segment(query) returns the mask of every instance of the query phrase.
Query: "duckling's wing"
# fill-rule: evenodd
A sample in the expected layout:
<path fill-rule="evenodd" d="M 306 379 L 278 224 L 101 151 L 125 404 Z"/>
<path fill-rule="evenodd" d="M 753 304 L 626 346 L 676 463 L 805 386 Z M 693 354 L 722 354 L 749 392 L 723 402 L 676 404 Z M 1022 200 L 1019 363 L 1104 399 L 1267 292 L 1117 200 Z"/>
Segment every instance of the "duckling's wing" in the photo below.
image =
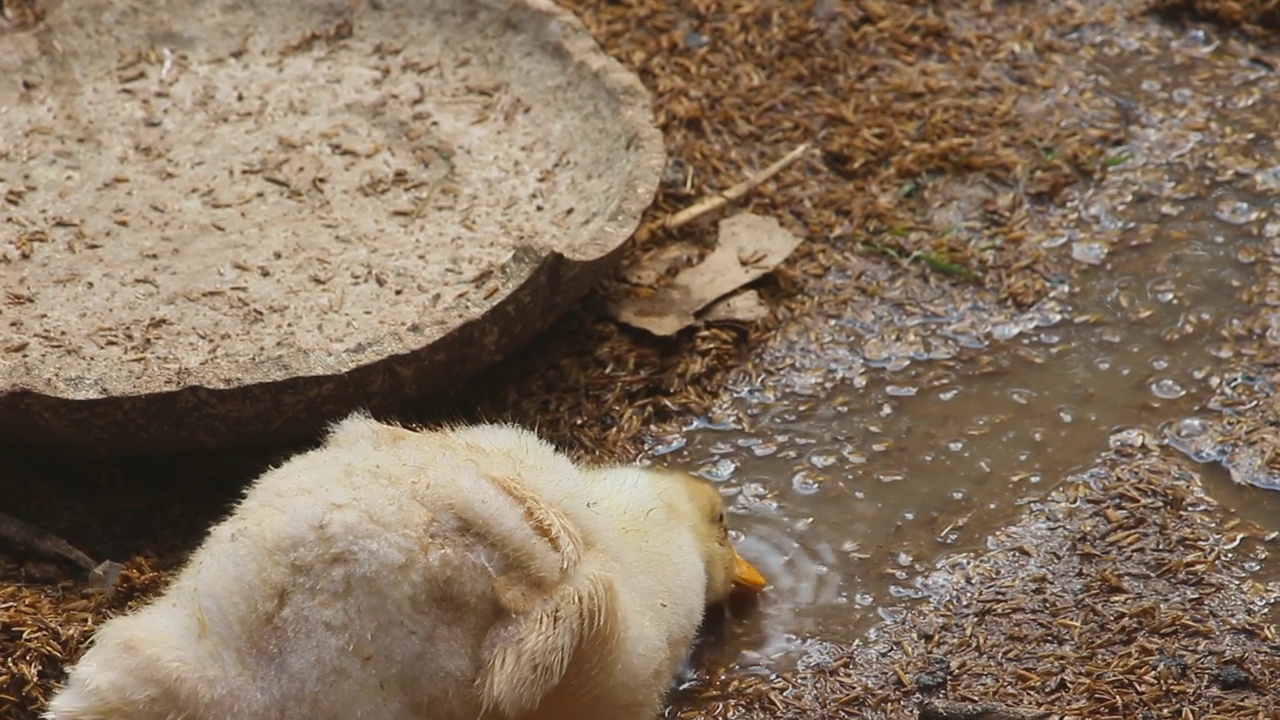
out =
<path fill-rule="evenodd" d="M 480 678 L 484 707 L 497 709 L 508 717 L 515 717 L 532 710 L 562 681 L 573 662 L 583 666 L 590 661 L 584 656 L 588 648 L 607 649 L 611 644 L 607 639 L 613 627 L 610 619 L 617 605 L 614 585 L 611 578 L 601 572 L 586 570 L 544 597 L 526 612 L 518 615 L 494 637 L 487 668 Z"/>
<path fill-rule="evenodd" d="M 534 709 L 563 679 L 576 659 L 581 666 L 585 649 L 609 647 L 610 618 L 618 611 L 614 580 L 583 561 L 586 551 L 582 537 L 562 510 L 526 486 L 519 478 L 489 473 L 484 478 L 520 510 L 522 523 L 499 523 L 487 518 L 492 526 L 505 528 L 493 538 L 509 557 L 520 559 L 509 573 L 495 578 L 494 592 L 501 605 L 510 613 L 509 619 L 494 629 L 486 641 L 488 661 L 479 681 L 484 706 L 513 718 Z M 464 515 L 476 515 L 479 506 L 472 504 L 458 510 Z"/>

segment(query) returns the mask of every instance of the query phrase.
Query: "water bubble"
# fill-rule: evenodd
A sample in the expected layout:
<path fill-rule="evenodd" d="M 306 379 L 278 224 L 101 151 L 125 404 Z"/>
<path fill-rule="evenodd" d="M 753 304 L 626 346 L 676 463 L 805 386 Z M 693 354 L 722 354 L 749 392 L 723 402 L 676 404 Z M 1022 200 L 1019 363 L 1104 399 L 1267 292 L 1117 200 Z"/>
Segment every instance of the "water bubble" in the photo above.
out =
<path fill-rule="evenodd" d="M 868 456 L 864 453 L 845 448 L 847 449 L 842 449 L 841 453 L 847 462 L 854 465 L 862 465 L 868 463 Z"/>
<path fill-rule="evenodd" d="M 685 429 L 690 430 L 710 429 L 711 430 L 734 430 L 736 428 L 732 421 L 726 418 L 716 417 L 698 417 L 693 419 Z"/>
<path fill-rule="evenodd" d="M 805 654 L 797 660 L 797 668 L 803 671 L 811 671 L 817 668 L 826 668 L 831 666 L 838 656 L 839 648 L 833 644 L 820 642 L 803 642 L 793 633 L 784 634 L 785 645 L 790 648 L 794 648 L 805 645 Z"/>
<path fill-rule="evenodd" d="M 809 461 L 815 468 L 824 469 L 834 465 L 837 461 L 837 457 L 832 454 L 814 454 L 809 457 Z"/>
<path fill-rule="evenodd" d="M 905 474 L 894 472 L 890 472 L 886 473 L 880 473 L 876 475 L 877 479 L 882 483 L 891 483 L 903 481 L 905 478 Z"/>
<path fill-rule="evenodd" d="M 957 344 L 944 338 L 930 338 L 929 341 L 931 348 L 925 355 L 923 359 L 934 360 L 946 360 L 954 358 L 958 353 Z"/>
<path fill-rule="evenodd" d="M 701 476 L 709 480 L 716 482 L 721 482 L 728 479 L 736 470 L 738 466 L 737 462 L 728 458 L 720 458 L 714 462 L 703 466 L 696 472 Z"/>
<path fill-rule="evenodd" d="M 1073 259 L 1084 264 L 1095 265 L 1101 264 L 1109 252 L 1109 248 L 1106 243 L 1097 241 L 1082 241 L 1073 243 L 1071 253 Z"/>
<path fill-rule="evenodd" d="M 874 367 L 880 366 L 889 360 L 892 355 L 890 348 L 882 339 L 873 337 L 868 339 L 863 345 L 861 351 L 863 360 Z"/>
<path fill-rule="evenodd" d="M 904 369 L 911 364 L 911 359 L 907 357 L 899 356 L 891 359 L 884 367 L 891 372 L 895 372 Z"/>
<path fill-rule="evenodd" d="M 947 444 L 948 449 L 954 452 L 959 452 L 965 448 L 965 440 L 951 440 Z"/>
<path fill-rule="evenodd" d="M 710 453 L 719 455 L 728 453 L 734 450 L 733 444 L 721 441 L 714 444 L 708 449 Z"/>
<path fill-rule="evenodd" d="M 1280 192 L 1280 165 L 1276 165 L 1256 172 L 1253 177 L 1256 186 L 1258 190 L 1264 193 L 1275 193 Z"/>
<path fill-rule="evenodd" d="M 1022 405 L 1028 405 L 1034 395 L 1032 391 L 1025 389 L 1014 389 L 1009 391 L 1008 395 L 1013 401 Z"/>
<path fill-rule="evenodd" d="M 854 594 L 854 603 L 862 607 L 871 607 L 875 602 L 874 596 L 866 592 Z"/>
<path fill-rule="evenodd" d="M 1042 328 L 1046 328 L 1055 326 L 1062 322 L 1069 310 L 1060 303 L 1050 300 L 1046 300 L 1034 309 L 1029 319 L 1033 321 L 1034 326 Z"/>
<path fill-rule="evenodd" d="M 941 401 L 949 401 L 955 398 L 960 392 L 959 388 L 949 388 L 940 391 L 937 396 Z"/>
<path fill-rule="evenodd" d="M 1234 225 L 1243 225 L 1255 220 L 1260 216 L 1260 212 L 1254 208 L 1247 202 L 1240 200 L 1232 200 L 1228 199 L 1219 202 L 1213 215 L 1219 220 Z"/>
<path fill-rule="evenodd" d="M 686 48 L 692 50 L 704 48 L 711 43 L 711 39 L 706 35 L 696 31 L 692 31 L 687 34 L 684 39 L 683 44 Z"/>
<path fill-rule="evenodd" d="M 774 454 L 779 450 L 779 445 L 774 442 L 761 442 L 752 446 L 751 449 L 752 453 L 757 457 L 766 457 Z"/>
<path fill-rule="evenodd" d="M 1005 341 L 1010 340 L 1016 337 L 1023 331 L 1023 327 L 1018 323 L 1008 322 L 998 324 L 993 327 L 991 331 L 993 338 L 1000 341 Z"/>
<path fill-rule="evenodd" d="M 735 504 L 745 508 L 775 512 L 779 509 L 778 502 L 770 496 L 768 489 L 760 483 L 747 483 L 742 486 L 741 491 Z"/>
<path fill-rule="evenodd" d="M 897 397 L 910 397 L 916 395 L 918 391 L 917 387 L 910 386 L 892 385 L 888 385 L 885 389 L 886 394 Z"/>
<path fill-rule="evenodd" d="M 652 456 L 660 456 L 668 454 L 684 448 L 687 443 L 687 438 L 680 436 L 668 436 L 666 437 L 652 439 L 648 445 L 648 454 Z"/>
<path fill-rule="evenodd" d="M 1176 102 L 1180 104 L 1186 104 L 1191 102 L 1194 98 L 1194 93 L 1188 88 L 1176 88 L 1171 94 L 1171 98 Z"/>
<path fill-rule="evenodd" d="M 1186 395 L 1187 391 L 1182 385 L 1172 378 L 1162 378 L 1151 382 L 1150 387 L 1152 393 L 1161 399 L 1168 400 L 1178 399 Z"/>
<path fill-rule="evenodd" d="M 1059 406 L 1056 410 L 1061 421 L 1068 424 L 1074 420 L 1074 414 L 1072 410 L 1066 406 Z"/>
<path fill-rule="evenodd" d="M 889 593 L 892 597 L 910 599 L 920 599 L 926 595 L 920 589 L 909 586 L 903 586 L 892 583 L 889 587 Z"/>
<path fill-rule="evenodd" d="M 1215 44 L 1207 32 L 1202 28 L 1190 28 L 1184 34 L 1178 43 L 1180 46 L 1188 48 L 1201 47 L 1201 48 Z"/>
<path fill-rule="evenodd" d="M 819 491 L 821 487 L 822 480 L 821 476 L 806 470 L 802 470 L 793 474 L 791 480 L 792 487 L 795 491 L 805 495 L 811 495 Z"/>
<path fill-rule="evenodd" d="M 1144 79 L 1140 84 L 1141 89 L 1149 93 L 1154 93 L 1159 91 L 1163 87 L 1159 81 L 1152 79 Z"/>
<path fill-rule="evenodd" d="M 1170 363 L 1169 359 L 1165 357 L 1157 357 L 1150 360 L 1150 364 L 1152 368 L 1158 371 L 1167 369 L 1169 367 Z"/>
<path fill-rule="evenodd" d="M 1122 447 L 1133 447 L 1138 448 L 1143 446 L 1147 441 L 1147 436 L 1141 429 L 1135 428 L 1130 428 L 1113 432 L 1108 439 L 1109 448 L 1116 449 Z"/>
<path fill-rule="evenodd" d="M 1207 432 L 1208 426 L 1202 419 L 1196 418 L 1186 418 L 1177 422 L 1173 428 L 1173 433 L 1176 438 L 1183 439 L 1189 439 L 1202 436 Z"/>

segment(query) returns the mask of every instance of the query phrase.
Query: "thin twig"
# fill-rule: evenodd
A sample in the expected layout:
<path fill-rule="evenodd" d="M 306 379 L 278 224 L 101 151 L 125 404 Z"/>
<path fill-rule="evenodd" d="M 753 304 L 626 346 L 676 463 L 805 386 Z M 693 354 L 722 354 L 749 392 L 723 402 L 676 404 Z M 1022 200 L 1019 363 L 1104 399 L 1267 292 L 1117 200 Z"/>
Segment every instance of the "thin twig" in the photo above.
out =
<path fill-rule="evenodd" d="M 0 512 L 0 540 L 6 541 L 19 550 L 43 555 L 60 557 L 71 561 L 88 572 L 93 572 L 97 565 L 91 558 L 62 539 L 33 525 Z"/>
<path fill-rule="evenodd" d="M 642 239 L 646 238 L 652 233 L 661 229 L 676 229 L 743 197 L 757 187 L 771 179 L 787 167 L 798 160 L 812 148 L 811 143 L 806 142 L 797 147 L 781 158 L 757 173 L 722 192 L 704 197 L 692 205 L 669 215 L 642 228 L 637 234 Z"/>

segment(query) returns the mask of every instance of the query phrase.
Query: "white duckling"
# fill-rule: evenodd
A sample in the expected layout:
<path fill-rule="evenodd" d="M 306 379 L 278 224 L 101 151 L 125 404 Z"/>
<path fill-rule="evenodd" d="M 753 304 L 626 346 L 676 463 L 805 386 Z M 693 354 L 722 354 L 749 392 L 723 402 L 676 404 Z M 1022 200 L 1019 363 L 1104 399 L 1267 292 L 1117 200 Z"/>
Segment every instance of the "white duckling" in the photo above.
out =
<path fill-rule="evenodd" d="M 760 591 L 766 581 L 735 551 L 729 539 L 721 497 L 712 485 L 684 474 L 650 468 L 581 468 L 529 431 L 512 426 L 486 425 L 419 433 L 356 415 L 336 424 L 322 446 L 260 476 L 228 519 L 217 525 L 164 593 L 147 606 L 104 623 L 44 715 L 51 720 L 499 720 L 650 720 L 658 714 L 666 690 L 691 647 L 706 606 L 724 600 L 734 586 Z"/>

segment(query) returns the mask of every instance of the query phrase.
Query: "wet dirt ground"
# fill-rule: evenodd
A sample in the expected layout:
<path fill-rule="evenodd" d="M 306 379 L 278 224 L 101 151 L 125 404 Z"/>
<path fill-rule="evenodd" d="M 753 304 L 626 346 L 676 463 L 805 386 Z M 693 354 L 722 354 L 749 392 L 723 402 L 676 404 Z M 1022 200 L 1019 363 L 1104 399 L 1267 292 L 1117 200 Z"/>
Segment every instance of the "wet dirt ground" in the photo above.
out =
<path fill-rule="evenodd" d="M 1268 207 L 1274 200 L 1255 191 L 1233 189 L 1224 183 L 1174 206 L 1116 208 L 1116 222 L 1155 224 L 1147 245 L 1120 251 L 1102 266 L 1081 273 L 1067 301 L 1051 300 L 1023 316 L 992 323 L 989 338 L 980 339 L 956 327 L 973 316 L 924 318 L 917 327 L 932 349 L 922 357 L 870 357 L 867 346 L 842 373 L 856 378 L 802 394 L 771 379 L 741 388 L 729 414 L 653 440 L 646 455 L 654 462 L 678 464 L 722 484 L 739 514 L 744 547 L 774 581 L 774 591 L 754 623 L 734 626 L 733 643 L 719 649 L 720 660 L 735 656 L 742 665 L 770 664 L 804 651 L 798 640 L 805 636 L 850 639 L 929 591 L 920 580 L 943 554 L 979 550 L 991 532 L 1010 523 L 1071 473 L 1087 470 L 1109 448 L 1156 443 L 1210 456 L 1211 448 L 1190 449 L 1182 435 L 1201 421 L 1221 364 L 1234 352 L 1223 331 L 1252 312 L 1241 298 L 1255 278 L 1251 260 L 1267 212 L 1253 209 L 1262 224 L 1239 223 L 1226 209 Z M 1234 481 L 1228 472 L 1203 468 L 1209 492 L 1228 509 L 1264 527 L 1280 531 L 1280 494 Z M 1166 59 L 1129 69 L 1176 83 L 1177 67 Z M 823 348 L 792 341 L 784 351 L 796 355 L 823 356 Z M 1280 578 L 1270 565 L 1265 578 Z"/>
<path fill-rule="evenodd" d="M 1276 353 L 1272 319 L 1280 274 L 1280 152 L 1271 138 L 1280 122 L 1280 83 L 1274 51 L 1218 26 L 1166 22 L 1110 4 L 992 9 L 977 1 L 933 11 L 888 3 L 946 44 L 962 37 L 991 52 L 976 71 L 954 50 L 951 61 L 971 74 L 1030 75 L 1010 116 L 1041 137 L 1066 133 L 1031 150 L 1055 169 L 1033 174 L 970 163 L 949 172 L 858 168 L 827 134 L 821 170 L 803 167 L 752 202 L 756 210 L 784 214 L 806 231 L 807 247 L 764 288 L 776 301 L 775 318 L 750 331 L 710 327 L 665 344 L 636 336 L 595 315 L 593 298 L 532 348 L 461 393 L 452 409 L 424 408 L 418 419 L 481 415 L 538 422 L 552 438 L 588 458 L 633 458 L 691 469 L 722 484 L 732 503 L 741 549 L 773 582 L 763 599 L 715 622 L 668 714 L 682 718 L 914 717 L 924 698 L 996 703 L 1080 718 L 1275 717 L 1280 658 L 1275 629 L 1280 572 L 1273 556 L 1280 525 L 1280 472 L 1272 471 Z M 28 718 L 100 616 L 152 592 L 236 490 L 273 456 L 249 453 L 232 457 L 111 462 L 24 459 L 4 483 L 14 511 L 60 533 L 97 557 L 134 558 L 115 596 L 106 601 L 54 564 L 6 556 L 0 600 L 0 646 L 9 661 L 0 712 Z M 675 9 L 578 7 L 605 47 L 636 67 L 655 93 L 678 160 L 718 179 L 747 157 L 728 139 L 802 133 L 763 112 L 756 130 L 685 116 L 688 90 L 673 81 L 676 71 L 623 32 L 628 28 L 696 47 L 754 42 L 731 37 L 713 10 L 693 2 Z M 853 10 L 806 2 L 785 11 L 866 23 L 893 24 L 883 4 L 862 2 Z M 1038 197 L 1035 182 L 1055 182 L 1062 154 L 1082 167 L 1096 159 L 1094 177 L 1070 176 L 1052 196 Z M 835 221 L 813 209 L 837 203 L 826 196 L 861 198 Z M 874 34 L 860 49 L 872 57 L 906 52 Z M 898 123 L 921 101 L 898 90 Z M 758 66 L 791 77 L 784 55 Z M 979 282 L 946 270 L 949 262 L 975 269 Z M 679 205 L 682 193 L 667 187 L 658 205 Z M 952 137 L 986 137 L 979 122 Z"/>

